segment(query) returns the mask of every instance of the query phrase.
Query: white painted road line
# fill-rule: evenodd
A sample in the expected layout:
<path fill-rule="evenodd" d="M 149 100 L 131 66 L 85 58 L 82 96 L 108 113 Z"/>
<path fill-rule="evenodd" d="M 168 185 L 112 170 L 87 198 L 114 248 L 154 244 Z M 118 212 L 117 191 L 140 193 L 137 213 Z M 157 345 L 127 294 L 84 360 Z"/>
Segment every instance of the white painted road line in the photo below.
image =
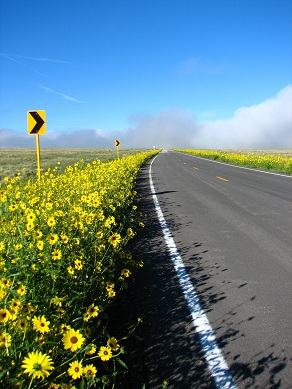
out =
<path fill-rule="evenodd" d="M 152 165 L 156 157 L 155 157 L 150 164 L 149 173 L 149 178 L 151 191 L 156 211 L 171 258 L 178 276 L 180 285 L 187 303 L 190 312 L 193 320 L 193 324 L 200 340 L 201 346 L 204 352 L 209 369 L 217 389 L 236 389 L 227 364 L 218 346 L 214 333 L 197 295 L 187 273 L 183 262 L 177 249 L 171 233 L 168 227 L 157 198 L 152 178 Z"/>

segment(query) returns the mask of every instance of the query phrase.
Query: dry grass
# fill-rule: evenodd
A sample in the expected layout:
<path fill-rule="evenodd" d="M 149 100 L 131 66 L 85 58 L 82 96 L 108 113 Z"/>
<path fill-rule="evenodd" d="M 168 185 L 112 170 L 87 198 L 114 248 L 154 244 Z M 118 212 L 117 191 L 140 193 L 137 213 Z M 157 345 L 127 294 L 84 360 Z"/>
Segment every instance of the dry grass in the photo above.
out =
<path fill-rule="evenodd" d="M 46 171 L 49 167 L 52 168 L 56 166 L 59 161 L 60 163 L 59 171 L 63 171 L 66 166 L 71 165 L 83 159 L 86 164 L 98 159 L 103 162 L 117 158 L 117 153 L 116 148 L 108 149 L 85 148 L 69 149 L 59 149 L 41 149 L 41 170 L 42 172 Z M 20 148 L 0 148 L 0 180 L 7 176 L 11 177 L 15 175 L 19 172 L 24 176 L 36 176 L 37 168 L 37 164 L 36 149 Z M 122 158 L 129 155 L 133 155 L 147 149 L 119 149 L 119 157 Z"/>

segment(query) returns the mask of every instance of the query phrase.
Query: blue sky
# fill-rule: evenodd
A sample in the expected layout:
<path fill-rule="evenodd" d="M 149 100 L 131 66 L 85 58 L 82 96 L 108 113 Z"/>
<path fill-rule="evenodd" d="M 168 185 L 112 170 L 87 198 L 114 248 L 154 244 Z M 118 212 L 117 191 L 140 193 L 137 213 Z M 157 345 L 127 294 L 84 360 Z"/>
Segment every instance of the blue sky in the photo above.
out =
<path fill-rule="evenodd" d="M 292 25 L 292 0 L 286 0 L 123 0 L 36 0 L 0 0 L 0 147 L 34 146 L 34 135 L 27 135 L 27 110 L 46 110 L 46 134 L 41 136 L 41 142 L 48 147 L 108 147 L 114 145 L 114 139 L 119 137 L 123 147 L 148 147 L 154 145 L 165 147 L 292 147 Z"/>

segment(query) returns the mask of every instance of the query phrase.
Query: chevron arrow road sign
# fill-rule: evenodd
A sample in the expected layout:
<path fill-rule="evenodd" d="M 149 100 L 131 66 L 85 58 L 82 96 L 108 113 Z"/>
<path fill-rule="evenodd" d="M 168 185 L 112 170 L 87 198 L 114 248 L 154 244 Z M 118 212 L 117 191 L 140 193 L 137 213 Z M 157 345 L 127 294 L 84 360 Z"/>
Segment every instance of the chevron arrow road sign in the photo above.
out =
<path fill-rule="evenodd" d="M 27 115 L 28 127 L 28 133 L 31 134 L 45 134 L 46 132 L 46 124 L 45 122 L 46 118 L 46 114 L 44 110 L 38 110 L 36 111 L 28 111 Z"/>

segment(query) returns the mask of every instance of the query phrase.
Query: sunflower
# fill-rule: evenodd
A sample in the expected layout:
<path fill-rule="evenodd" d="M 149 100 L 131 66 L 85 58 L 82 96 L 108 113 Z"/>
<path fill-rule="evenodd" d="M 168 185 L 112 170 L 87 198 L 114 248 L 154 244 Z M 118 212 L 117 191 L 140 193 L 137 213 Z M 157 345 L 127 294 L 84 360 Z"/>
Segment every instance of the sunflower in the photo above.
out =
<path fill-rule="evenodd" d="M 131 229 L 133 228 L 128 228 L 127 231 L 127 235 L 131 238 L 135 236 L 135 232 Z"/>
<path fill-rule="evenodd" d="M 69 325 L 65 324 L 61 324 L 60 329 L 62 334 L 63 333 L 64 333 L 70 330 L 71 328 Z"/>
<path fill-rule="evenodd" d="M 29 222 L 33 222 L 36 218 L 35 214 L 31 212 L 29 212 L 26 216 L 26 220 Z"/>
<path fill-rule="evenodd" d="M 77 361 L 74 361 L 69 364 L 70 366 L 69 370 L 68 368 L 68 374 L 74 379 L 76 379 L 80 378 L 83 372 L 83 370 L 81 362 Z"/>
<path fill-rule="evenodd" d="M 10 304 L 10 308 L 13 309 L 19 310 L 18 309 L 21 307 L 21 303 L 22 304 L 20 300 L 16 299 L 13 299 Z"/>
<path fill-rule="evenodd" d="M 52 253 L 52 259 L 55 260 L 60 260 L 62 255 L 61 250 L 54 250 Z"/>
<path fill-rule="evenodd" d="M 37 244 L 36 245 L 39 250 L 43 250 L 44 244 L 45 243 L 41 240 L 38 240 Z"/>
<path fill-rule="evenodd" d="M 84 312 L 83 319 L 85 322 L 89 321 L 91 317 L 89 313 L 87 311 L 85 314 Z"/>
<path fill-rule="evenodd" d="M 51 245 L 55 244 L 58 240 L 58 236 L 55 234 L 49 234 L 48 236 L 48 240 Z"/>
<path fill-rule="evenodd" d="M 20 318 L 18 321 L 18 327 L 21 331 L 25 331 L 27 327 L 27 320 L 23 319 L 25 318 Z"/>
<path fill-rule="evenodd" d="M 96 346 L 92 343 L 87 347 L 90 347 L 90 350 L 89 348 L 87 352 L 86 350 L 86 354 L 88 355 L 92 355 L 95 354 L 96 350 Z"/>
<path fill-rule="evenodd" d="M 1 286 L 7 289 L 10 289 L 12 285 L 12 284 L 9 278 L 4 277 L 4 279 L 3 277 L 0 281 L 0 288 Z"/>
<path fill-rule="evenodd" d="M 0 322 L 6 323 L 11 317 L 11 316 L 10 312 L 6 309 L 1 309 L 0 312 Z"/>
<path fill-rule="evenodd" d="M 114 283 L 110 283 L 108 282 L 106 286 L 106 290 L 109 291 L 113 289 L 115 285 Z"/>
<path fill-rule="evenodd" d="M 108 289 L 108 297 L 112 298 L 115 297 L 116 293 L 113 289 Z"/>
<path fill-rule="evenodd" d="M 64 344 L 64 348 L 66 349 L 70 349 L 70 351 L 74 352 L 81 347 L 85 339 L 81 333 L 80 334 L 79 330 L 75 331 L 74 329 L 69 329 L 64 335 L 62 340 Z"/>
<path fill-rule="evenodd" d="M 24 372 L 33 378 L 44 378 L 50 375 L 49 371 L 54 369 L 52 360 L 49 356 L 38 351 L 34 352 L 28 353 L 28 357 L 25 357 L 22 363 L 22 368 L 25 369 Z"/>
<path fill-rule="evenodd" d="M 41 231 L 40 230 L 36 230 L 34 234 L 37 239 L 40 239 L 42 236 L 43 235 Z"/>
<path fill-rule="evenodd" d="M 106 346 L 101 346 L 99 351 L 98 354 L 98 355 L 102 361 L 107 361 L 111 359 L 112 357 L 112 353 L 111 348 L 107 346 L 105 347 Z"/>
<path fill-rule="evenodd" d="M 11 335 L 5 332 L 0 332 L 0 346 L 3 346 L 7 348 L 11 346 L 11 339 L 12 339 Z"/>
<path fill-rule="evenodd" d="M 34 316 L 34 317 L 32 320 L 34 329 L 39 332 L 43 334 L 46 332 L 49 332 L 49 327 L 50 321 L 47 321 L 44 315 L 38 317 Z"/>
<path fill-rule="evenodd" d="M 61 234 L 60 240 L 65 244 L 67 244 L 69 241 L 69 239 L 67 235 L 63 234 Z"/>
<path fill-rule="evenodd" d="M 98 252 L 101 252 L 105 250 L 106 249 L 105 245 L 102 244 L 98 246 Z"/>
<path fill-rule="evenodd" d="M 75 269 L 77 270 L 81 270 L 83 266 L 82 262 L 80 261 L 82 260 L 76 259 L 74 262 Z"/>
<path fill-rule="evenodd" d="M 26 293 L 26 286 L 24 285 L 19 285 L 21 286 L 17 289 L 17 293 L 21 296 L 25 295 Z"/>
<path fill-rule="evenodd" d="M 96 367 L 93 365 L 92 364 L 85 366 L 83 369 L 83 374 L 89 378 L 93 379 L 96 375 L 97 371 Z"/>
<path fill-rule="evenodd" d="M 121 272 L 121 276 L 126 277 L 126 278 L 130 276 L 131 274 L 130 270 L 128 269 L 123 269 Z"/>
<path fill-rule="evenodd" d="M 104 214 L 103 216 L 103 212 L 104 211 L 100 210 L 97 215 L 99 221 L 103 221 L 105 218 Z"/>
<path fill-rule="evenodd" d="M 116 233 L 115 233 L 109 237 L 108 241 L 114 248 L 118 246 L 118 245 L 121 241 L 121 237 L 120 234 Z"/>
<path fill-rule="evenodd" d="M 96 233 L 97 240 L 98 239 L 102 239 L 103 237 L 103 232 L 99 231 Z"/>
<path fill-rule="evenodd" d="M 58 298 L 60 297 L 56 296 L 55 297 L 51 299 L 51 304 L 53 304 L 60 307 L 62 306 L 63 298 Z"/>
<path fill-rule="evenodd" d="M 27 232 L 28 231 L 29 231 L 33 229 L 34 228 L 34 224 L 32 222 L 28 222 L 26 225 Z"/>
<path fill-rule="evenodd" d="M 117 351 L 118 351 L 120 347 L 120 345 L 118 343 L 116 338 L 112 337 L 110 338 L 109 338 L 107 342 L 107 346 L 108 346 L 112 349 L 110 350 Z"/>
<path fill-rule="evenodd" d="M 52 227 L 53 226 L 57 223 L 56 222 L 54 218 L 55 217 L 50 217 L 47 221 L 48 226 Z"/>
<path fill-rule="evenodd" d="M 99 308 L 98 306 L 94 306 L 94 304 L 91 304 L 87 310 L 88 315 L 91 317 L 97 317 L 99 312 Z"/>
<path fill-rule="evenodd" d="M 18 207 L 18 205 L 16 204 L 12 204 L 8 207 L 10 211 L 15 211 Z"/>

